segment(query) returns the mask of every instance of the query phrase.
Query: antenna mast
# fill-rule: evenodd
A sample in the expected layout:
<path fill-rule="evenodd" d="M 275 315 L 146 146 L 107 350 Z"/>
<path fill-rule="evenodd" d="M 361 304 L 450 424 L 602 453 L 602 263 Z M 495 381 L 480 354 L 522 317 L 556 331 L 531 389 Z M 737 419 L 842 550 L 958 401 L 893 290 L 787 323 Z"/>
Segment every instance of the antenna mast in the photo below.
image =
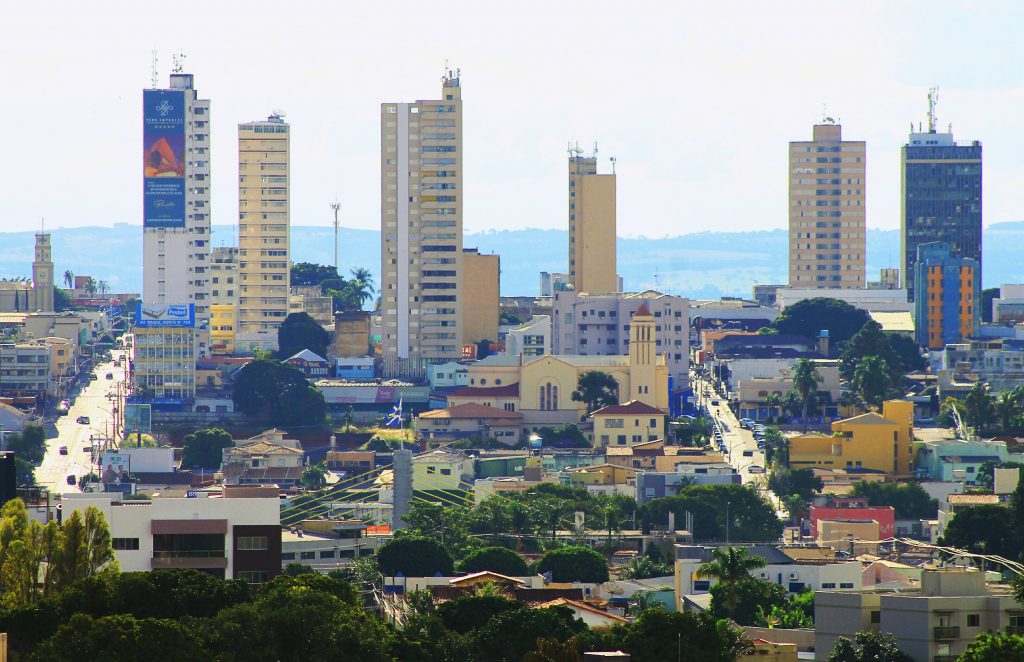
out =
<path fill-rule="evenodd" d="M 330 205 L 334 213 L 334 264 L 336 272 L 340 277 L 339 264 L 339 251 L 338 247 L 339 237 L 339 217 L 340 203 L 336 200 Z"/>
<path fill-rule="evenodd" d="M 937 121 L 936 109 L 938 100 L 938 87 L 933 87 L 929 89 L 928 96 L 928 127 L 929 133 L 935 133 Z"/>
<path fill-rule="evenodd" d="M 184 60 L 186 59 L 186 55 L 182 52 L 179 52 L 172 55 L 172 61 L 173 63 L 172 72 L 178 74 L 182 73 L 184 68 Z"/>
<path fill-rule="evenodd" d="M 158 63 L 159 59 L 157 50 L 152 50 L 151 61 L 151 88 L 156 89 L 159 84 L 159 80 Z"/>

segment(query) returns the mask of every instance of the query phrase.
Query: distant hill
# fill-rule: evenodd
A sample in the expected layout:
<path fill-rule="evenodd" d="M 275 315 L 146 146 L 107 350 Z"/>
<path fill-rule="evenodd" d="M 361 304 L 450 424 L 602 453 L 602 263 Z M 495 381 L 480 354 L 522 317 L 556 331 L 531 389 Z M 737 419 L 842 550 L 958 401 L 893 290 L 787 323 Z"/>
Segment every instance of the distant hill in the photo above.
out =
<path fill-rule="evenodd" d="M 779 229 L 755 232 L 700 232 L 665 238 L 620 238 L 618 242 L 619 270 L 629 291 L 650 288 L 697 298 L 716 298 L 723 295 L 750 297 L 752 284 L 784 283 L 787 277 L 787 232 Z M 142 231 L 137 225 L 117 224 L 112 227 L 60 228 L 51 231 L 58 281 L 65 269 L 109 282 L 113 291 L 137 291 L 141 290 Z M 539 271 L 565 271 L 568 233 L 560 230 L 525 229 L 466 234 L 463 245 L 501 255 L 501 287 L 503 295 L 535 295 L 539 289 Z M 1024 263 L 1018 251 L 1024 244 L 1024 221 L 995 223 L 984 231 L 985 258 L 983 280 L 986 286 L 1024 282 Z M 343 271 L 356 266 L 368 268 L 379 283 L 379 232 L 345 228 L 341 230 L 340 252 Z M 298 226 L 292 228 L 292 260 L 327 264 L 333 261 L 333 231 L 328 227 Z M 30 276 L 34 241 L 32 232 L 0 232 L 0 277 Z M 899 265 L 899 238 L 897 230 L 868 230 L 868 276 L 875 280 L 881 267 Z M 214 226 L 213 246 L 235 244 L 235 229 L 230 226 Z"/>

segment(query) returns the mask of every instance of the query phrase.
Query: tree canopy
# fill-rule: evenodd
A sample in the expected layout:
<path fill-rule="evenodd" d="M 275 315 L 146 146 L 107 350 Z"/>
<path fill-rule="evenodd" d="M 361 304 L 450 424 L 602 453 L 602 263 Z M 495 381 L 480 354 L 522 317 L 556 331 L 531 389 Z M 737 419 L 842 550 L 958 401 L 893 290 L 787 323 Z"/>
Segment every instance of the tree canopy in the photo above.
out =
<path fill-rule="evenodd" d="M 677 495 L 654 499 L 644 504 L 646 517 L 652 524 L 667 525 L 668 511 L 675 512 L 675 522 L 682 522 L 687 511 L 693 515 L 693 539 L 706 540 L 726 540 L 726 518 L 728 509 L 730 539 L 751 542 L 774 542 L 782 536 L 783 523 L 776 515 L 774 507 L 752 487 L 741 485 L 693 485 L 681 487 Z"/>
<path fill-rule="evenodd" d="M 861 631 L 856 634 L 854 642 L 845 637 L 838 638 L 828 658 L 828 662 L 914 662 L 912 658 L 898 649 L 894 637 L 890 634 L 871 631 Z"/>
<path fill-rule="evenodd" d="M 867 313 L 841 300 L 823 297 L 818 297 L 799 301 L 785 308 L 771 326 L 781 334 L 790 334 L 816 338 L 821 330 L 828 330 L 830 343 L 838 345 L 847 341 L 857 333 L 869 319 Z"/>
<path fill-rule="evenodd" d="M 482 548 L 469 553 L 459 564 L 459 569 L 463 572 L 470 573 L 484 571 L 489 571 L 513 577 L 520 577 L 525 576 L 529 573 L 526 561 L 517 553 L 505 547 L 495 546 Z"/>
<path fill-rule="evenodd" d="M 538 564 L 537 568 L 540 573 L 552 572 L 552 581 L 559 582 L 583 582 L 602 583 L 608 581 L 609 577 L 607 562 L 604 556 L 592 549 L 585 547 L 568 546 L 554 549 L 546 553 Z"/>
<path fill-rule="evenodd" d="M 586 416 L 603 407 L 618 404 L 618 383 L 611 374 L 601 371 L 594 370 L 584 372 L 579 376 L 576 390 L 571 395 L 572 401 L 586 403 Z"/>
<path fill-rule="evenodd" d="M 893 506 L 897 519 L 932 519 L 936 517 L 939 505 L 937 500 L 932 498 L 921 486 L 915 483 L 897 483 L 858 481 L 853 484 L 851 496 L 858 498 L 867 498 L 870 506 Z"/>
<path fill-rule="evenodd" d="M 291 366 L 267 359 L 257 359 L 246 364 L 236 373 L 233 398 L 236 407 L 250 417 L 282 426 L 295 425 L 313 425 L 322 423 L 326 413 L 326 404 L 321 393 L 307 381 L 302 372 Z"/>
<path fill-rule="evenodd" d="M 234 446 L 234 441 L 230 434 L 221 428 L 203 428 L 186 435 L 184 439 L 180 465 L 184 468 L 198 467 L 209 470 L 218 469 L 222 463 L 222 450 Z"/>
<path fill-rule="evenodd" d="M 959 511 L 947 525 L 940 540 L 940 544 L 949 545 L 975 553 L 997 555 L 1016 560 L 1020 554 L 1022 542 L 1013 526 L 1007 526 L 1008 508 L 995 505 L 978 505 Z"/>
<path fill-rule="evenodd" d="M 278 356 L 281 360 L 285 360 L 307 349 L 326 359 L 329 336 L 327 331 L 306 312 L 289 313 L 278 329 Z"/>
<path fill-rule="evenodd" d="M 446 549 L 438 541 L 431 538 L 412 536 L 402 536 L 390 540 L 378 549 L 376 555 L 377 562 L 382 572 L 388 576 L 395 576 L 400 573 L 405 576 L 426 577 L 437 575 L 447 576 L 452 573 L 454 564 L 452 558 Z"/>

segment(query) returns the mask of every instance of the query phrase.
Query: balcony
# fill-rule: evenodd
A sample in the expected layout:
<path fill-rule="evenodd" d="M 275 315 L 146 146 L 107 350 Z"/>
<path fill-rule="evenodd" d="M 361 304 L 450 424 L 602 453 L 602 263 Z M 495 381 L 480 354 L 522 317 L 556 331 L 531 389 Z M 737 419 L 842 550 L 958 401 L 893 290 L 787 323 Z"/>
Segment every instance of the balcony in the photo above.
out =
<path fill-rule="evenodd" d="M 933 628 L 933 638 L 936 640 L 945 640 L 960 639 L 960 626 L 937 626 Z"/>
<path fill-rule="evenodd" d="M 1005 628 L 1005 632 L 1008 634 L 1017 635 L 1024 635 L 1024 625 L 1010 625 Z"/>
<path fill-rule="evenodd" d="M 155 551 L 151 563 L 153 569 L 176 569 L 185 568 L 190 569 L 213 568 L 227 568 L 227 561 L 224 549 L 214 550 L 160 551 Z"/>
<path fill-rule="evenodd" d="M 956 662 L 959 656 L 955 655 L 936 655 L 931 659 L 935 662 Z"/>

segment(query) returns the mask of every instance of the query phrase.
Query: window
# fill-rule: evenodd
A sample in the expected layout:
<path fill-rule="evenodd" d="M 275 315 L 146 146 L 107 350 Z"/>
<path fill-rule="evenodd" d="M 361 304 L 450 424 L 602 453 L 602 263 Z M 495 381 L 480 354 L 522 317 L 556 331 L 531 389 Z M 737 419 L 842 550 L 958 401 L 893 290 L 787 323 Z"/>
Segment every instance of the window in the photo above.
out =
<path fill-rule="evenodd" d="M 850 589 L 854 588 L 854 584 L 849 582 L 841 582 L 838 586 L 842 589 Z"/>
<path fill-rule="evenodd" d="M 304 551 L 300 553 L 300 558 L 303 560 L 313 560 L 316 556 L 316 552 L 312 551 Z"/>
<path fill-rule="evenodd" d="M 295 560 L 295 553 L 293 552 L 286 552 L 288 553 L 283 553 L 282 552 L 281 557 L 283 561 L 291 561 Z"/>
<path fill-rule="evenodd" d="M 131 551 L 139 550 L 139 538 L 112 538 L 112 547 L 114 550 Z"/>
<path fill-rule="evenodd" d="M 967 614 L 967 627 L 980 627 L 980 614 Z"/>
<path fill-rule="evenodd" d="M 268 540 L 267 536 L 239 536 L 237 539 L 237 551 L 264 551 L 268 549 Z"/>
<path fill-rule="evenodd" d="M 264 571 L 241 570 L 236 573 L 236 579 L 241 579 L 252 585 L 265 583 L 267 580 L 267 573 Z"/>
<path fill-rule="evenodd" d="M 318 556 L 322 559 L 329 558 L 335 558 L 336 555 L 335 550 L 329 550 L 325 551 L 321 551 Z"/>
<path fill-rule="evenodd" d="M 450 468 L 442 468 L 440 471 L 441 475 L 451 475 L 451 473 L 452 473 Z"/>
<path fill-rule="evenodd" d="M 871 611 L 870 618 L 870 623 L 876 624 L 880 623 L 880 610 Z"/>

